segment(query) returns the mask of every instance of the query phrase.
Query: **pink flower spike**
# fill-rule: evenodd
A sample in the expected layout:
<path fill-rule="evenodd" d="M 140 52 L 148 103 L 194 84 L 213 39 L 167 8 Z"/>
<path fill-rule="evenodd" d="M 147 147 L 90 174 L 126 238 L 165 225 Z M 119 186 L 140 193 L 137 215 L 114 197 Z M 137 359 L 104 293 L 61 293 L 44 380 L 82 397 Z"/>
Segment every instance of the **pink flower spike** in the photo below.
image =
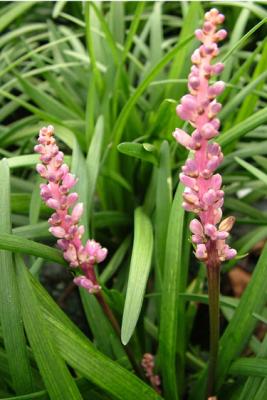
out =
<path fill-rule="evenodd" d="M 73 279 L 78 286 L 84 287 L 90 293 L 97 293 L 101 288 L 97 282 L 93 264 L 101 262 L 106 258 L 107 253 L 107 249 L 101 247 L 101 245 L 93 240 L 89 241 L 91 247 L 82 246 L 82 237 L 84 233 L 84 227 L 79 222 L 83 212 L 83 203 L 74 204 L 78 201 L 78 194 L 75 192 L 70 193 L 70 189 L 74 186 L 77 181 L 76 177 L 69 172 L 69 167 L 64 162 L 64 154 L 59 150 L 54 137 L 54 130 L 52 126 L 48 126 L 41 129 L 39 134 L 38 143 L 35 147 L 35 151 L 41 154 L 40 160 L 44 163 L 37 165 L 37 170 L 41 176 L 49 182 L 40 185 L 40 193 L 47 206 L 55 210 L 55 211 L 49 219 L 50 226 L 49 230 L 57 239 L 58 246 L 63 252 L 63 256 L 72 268 L 79 268 L 86 274 Z M 72 211 L 68 210 L 73 207 Z"/>
<path fill-rule="evenodd" d="M 237 252 L 230 248 L 225 242 L 233 225 L 233 220 L 226 220 L 220 224 L 222 216 L 222 208 L 224 201 L 224 193 L 221 189 L 222 179 L 220 174 L 213 175 L 215 171 L 223 161 L 223 156 L 220 146 L 212 141 L 219 134 L 220 122 L 218 115 L 221 109 L 221 104 L 216 100 L 216 96 L 220 95 L 224 89 L 225 85 L 223 81 L 218 81 L 210 85 L 209 81 L 211 77 L 222 72 L 225 66 L 221 62 L 213 63 L 213 59 L 219 54 L 218 42 L 224 39 L 228 33 L 223 29 L 218 29 L 218 25 L 224 21 L 224 17 L 217 9 L 213 8 L 205 14 L 205 21 L 202 28 L 195 31 L 195 36 L 201 43 L 200 47 L 193 52 L 191 59 L 193 64 L 188 79 L 188 85 L 189 93 L 182 97 L 180 103 L 176 109 L 178 116 L 189 123 L 193 129 L 191 136 L 186 132 L 177 128 L 173 134 L 177 142 L 192 152 L 192 158 L 188 159 L 182 169 L 180 180 L 185 186 L 182 206 L 186 211 L 196 213 L 199 219 L 193 219 L 190 224 L 190 229 L 192 233 L 192 242 L 197 245 L 195 253 L 197 258 L 207 264 L 219 265 L 223 261 L 234 256 Z"/>

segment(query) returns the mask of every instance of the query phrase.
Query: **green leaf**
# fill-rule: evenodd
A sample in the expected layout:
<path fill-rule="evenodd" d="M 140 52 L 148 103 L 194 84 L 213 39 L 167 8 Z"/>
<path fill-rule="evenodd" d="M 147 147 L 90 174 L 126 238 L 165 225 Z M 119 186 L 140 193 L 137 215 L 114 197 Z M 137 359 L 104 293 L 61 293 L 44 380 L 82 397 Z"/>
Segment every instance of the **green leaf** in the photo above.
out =
<path fill-rule="evenodd" d="M 233 47 L 223 56 L 221 61 L 224 62 L 235 52 L 240 48 L 242 48 L 250 37 L 263 25 L 266 23 L 267 23 L 267 17 L 266 17 L 263 19 L 246 33 L 247 34 L 243 35 L 239 41 L 235 43 Z"/>
<path fill-rule="evenodd" d="M 122 56 L 122 63 L 124 63 L 125 59 L 126 59 L 130 49 L 133 42 L 134 36 L 140 23 L 141 17 L 144 9 L 145 3 L 146 2 L 141 1 L 137 3 L 136 4 L 136 8 L 135 12 L 134 17 L 130 26 L 130 28 L 126 37 L 126 39 Z"/>
<path fill-rule="evenodd" d="M 257 62 L 256 67 L 254 71 L 250 85 L 253 84 L 256 89 L 259 90 L 263 87 L 264 83 L 262 77 L 266 76 L 266 72 L 267 52 L 267 43 L 265 40 L 265 44 L 263 48 L 259 62 Z M 236 118 L 236 122 L 241 121 L 250 115 L 254 112 L 258 102 L 259 95 L 251 93 L 251 94 L 247 96 L 242 105 L 240 109 Z"/>
<path fill-rule="evenodd" d="M 67 266 L 67 263 L 62 256 L 62 252 L 56 249 L 46 245 L 29 240 L 22 237 L 9 234 L 0 234 L 0 249 L 2 249 L 17 253 L 32 255 L 43 258 L 47 260 L 53 261 L 62 265 Z"/>
<path fill-rule="evenodd" d="M 158 156 L 157 158 L 156 148 L 152 146 L 150 148 L 146 148 L 145 145 L 147 144 L 134 143 L 130 143 L 124 142 L 126 143 L 120 143 L 117 147 L 120 152 L 131 157 L 134 157 L 151 163 L 155 165 L 158 165 Z"/>
<path fill-rule="evenodd" d="M 266 389 L 267 381 L 266 375 L 265 375 L 263 380 L 261 377 L 256 376 L 256 377 L 252 376 L 248 378 L 246 382 L 240 395 L 240 400 L 254 400 L 256 397 L 256 391 L 258 396 L 263 389 L 265 394 L 266 393 Z M 266 358 L 267 354 L 267 337 L 266 334 L 263 340 L 260 345 L 259 351 L 258 351 L 256 357 L 257 355 L 256 361 L 260 358 Z M 263 393 L 259 399 L 264 399 Z M 232 367 L 235 362 L 230 366 L 230 372 Z"/>
<path fill-rule="evenodd" d="M 56 1 L 54 7 L 53 12 L 52 14 L 53 18 L 57 18 L 62 11 L 65 6 L 67 3 L 67 1 L 59 0 L 61 1 L 57 0 L 59 1 Z"/>
<path fill-rule="evenodd" d="M 153 232 L 151 223 L 147 215 L 143 211 L 140 207 L 135 210 L 134 227 L 134 240 L 127 288 L 125 304 L 123 314 L 122 323 L 121 338 L 123 345 L 127 344 L 131 337 L 136 326 L 141 309 L 150 268 L 153 248 Z"/>
<path fill-rule="evenodd" d="M 74 191 L 78 193 L 79 197 L 79 201 L 84 204 L 84 208 L 82 216 L 80 222 L 85 227 L 86 239 L 88 239 L 89 233 L 88 207 L 87 206 L 89 186 L 88 172 L 86 166 L 86 162 L 82 152 L 76 139 L 74 142 L 72 157 L 72 161 L 71 170 L 74 175 L 79 179 L 74 188 Z"/>
<path fill-rule="evenodd" d="M 170 209 L 171 209 L 172 195 L 172 186 L 171 171 L 170 158 L 169 145 L 167 141 L 164 141 L 161 146 L 160 153 L 160 164 L 157 173 L 157 181 L 156 204 L 155 227 L 155 252 L 156 264 L 158 265 L 159 271 L 160 280 L 161 282 L 164 265 L 165 251 L 167 233 Z"/>
<path fill-rule="evenodd" d="M 181 340 L 178 353 L 179 367 L 183 369 L 183 364 L 184 354 L 182 353 L 184 329 L 184 302 L 181 298 L 180 305 L 177 299 L 178 293 L 185 291 L 184 284 L 184 275 L 186 275 L 186 267 L 182 262 L 183 245 L 184 223 L 184 211 L 182 207 L 182 195 L 184 188 L 181 184 L 177 188 L 170 213 L 167 234 L 165 256 L 163 283 L 161 302 L 160 319 L 159 344 L 159 353 L 160 365 L 163 382 L 165 397 L 175 400 L 179 399 L 177 383 L 177 377 L 176 364 L 177 356 L 175 351 L 177 347 L 178 339 L 177 341 L 178 331 Z"/>
<path fill-rule="evenodd" d="M 267 376 L 267 360 L 265 359 L 257 358 L 255 357 L 251 358 L 247 358 L 243 357 L 245 358 L 240 358 L 234 361 L 231 365 L 229 371 L 230 374 L 238 376 L 249 376 L 262 377 L 266 378 Z"/>
<path fill-rule="evenodd" d="M 77 114 L 68 108 L 64 106 L 58 101 L 51 96 L 45 93 L 43 90 L 41 91 L 28 80 L 24 79 L 20 76 L 17 77 L 22 87 L 24 92 L 42 109 L 46 112 L 53 115 L 56 118 L 60 120 L 73 119 L 77 119 Z"/>
<path fill-rule="evenodd" d="M 203 13 L 202 8 L 200 2 L 191 2 L 187 14 L 183 20 L 182 29 L 179 38 L 179 43 L 183 41 L 194 33 L 195 29 L 199 27 L 200 19 Z M 183 47 L 175 57 L 172 63 L 168 77 L 169 78 L 186 78 L 190 67 L 190 57 L 189 55 L 192 51 L 192 43 L 189 43 Z M 177 89 L 171 86 L 167 90 L 167 97 L 177 98 L 179 99 L 183 93 L 186 85 L 181 85 Z"/>
<path fill-rule="evenodd" d="M 170 62 L 180 49 L 182 49 L 188 42 L 192 40 L 193 36 L 193 35 L 180 42 L 161 59 L 150 72 L 134 92 L 127 102 L 124 106 L 118 118 L 115 123 L 113 128 L 112 135 L 114 138 L 114 145 L 116 146 L 119 144 L 123 130 L 128 117 L 132 109 L 136 103 L 148 86 L 152 81 L 165 66 Z"/>
<path fill-rule="evenodd" d="M 267 107 L 266 107 L 258 111 L 252 115 L 228 130 L 218 137 L 217 141 L 220 145 L 225 146 L 235 141 L 257 127 L 264 124 L 267 120 Z"/>
<path fill-rule="evenodd" d="M 0 250 L 0 272 L 1 276 L 0 283 L 0 311 L 1 325 L 3 332 L 4 343 L 7 355 L 7 360 L 12 381 L 12 386 L 17 394 L 29 393 L 34 390 L 32 380 L 29 361 L 27 355 L 26 344 L 21 317 L 21 310 L 18 295 L 17 280 L 13 263 L 12 254 L 8 251 Z M 0 210 L 0 235 L 6 235 L 6 231 L 10 237 L 11 226 L 10 217 L 10 189 L 9 170 L 6 158 L 0 162 L 0 185 L 1 189 Z"/>
<path fill-rule="evenodd" d="M 243 160 L 238 157 L 235 157 L 235 160 L 243 167 L 250 172 L 250 173 L 263 182 L 267 185 L 267 174 L 264 173 L 260 170 L 247 162 Z"/>
<path fill-rule="evenodd" d="M 89 2 L 85 2 L 84 6 L 84 10 L 86 26 L 86 41 L 88 53 L 91 62 L 93 74 L 94 74 L 96 83 L 98 88 L 101 93 L 102 87 L 102 80 L 100 72 L 97 66 L 97 62 L 95 53 L 94 42 L 92 33 L 91 28 L 91 5 Z"/>
<path fill-rule="evenodd" d="M 118 52 L 116 44 L 115 39 L 112 34 L 105 19 L 103 14 L 100 10 L 97 5 L 92 2 L 90 5 L 92 6 L 99 21 L 101 25 L 101 27 L 105 35 L 105 38 L 108 44 L 114 60 L 117 65 L 119 59 Z M 118 26 L 119 21 L 117 19 L 116 23 Z M 111 6 L 112 8 L 112 3 Z"/>
<path fill-rule="evenodd" d="M 262 156 L 257 156 L 257 155 L 253 157 L 253 158 L 260 167 L 262 167 L 267 173 L 267 158 Z"/>
<path fill-rule="evenodd" d="M 26 2 L 22 2 L 18 4 L 14 3 L 10 4 L 12 5 L 11 7 L 7 6 L 8 10 L 4 9 L 4 13 L 3 14 L 0 18 L 0 32 L 1 32 L 10 24 L 17 18 L 23 14 L 32 7 L 36 4 L 36 2 L 28 1 Z"/>
<path fill-rule="evenodd" d="M 82 399 L 75 382 L 56 348 L 53 337 L 47 327 L 37 298 L 29 278 L 29 274 L 20 255 L 16 255 L 16 265 L 17 269 L 20 299 L 22 307 L 22 312 L 25 329 L 41 374 L 50 397 L 53 400 L 72 398 L 77 400 Z"/>
<path fill-rule="evenodd" d="M 231 113 L 235 112 L 236 109 L 251 92 L 262 82 L 266 79 L 267 75 L 267 71 L 263 71 L 258 78 L 252 81 L 248 84 L 241 90 L 237 93 L 237 95 L 232 97 L 223 108 L 219 115 L 221 120 L 228 118 Z M 238 121 L 242 120 L 243 118 Z M 246 115 L 248 114 L 243 114 Z"/>
<path fill-rule="evenodd" d="M 104 120 L 103 116 L 99 116 L 96 124 L 95 129 L 91 143 L 88 152 L 86 162 L 87 166 L 88 178 L 89 185 L 88 186 L 88 192 L 87 205 L 88 215 L 90 216 L 92 211 L 93 205 L 93 197 L 95 192 L 98 174 L 99 174 L 101 157 L 101 153 L 104 134 Z"/>
<path fill-rule="evenodd" d="M 29 219 L 30 225 L 37 224 L 39 219 L 40 212 L 42 203 L 42 199 L 40 195 L 40 187 L 41 179 L 38 175 L 37 177 L 34 189 L 32 192 L 30 204 L 29 215 Z"/>
<path fill-rule="evenodd" d="M 127 236 L 118 248 L 107 265 L 105 267 L 99 279 L 102 284 L 105 284 L 115 273 L 120 266 L 129 248 L 131 241 L 131 236 Z"/>
<path fill-rule="evenodd" d="M 14 228 L 12 230 L 15 236 L 21 236 L 27 239 L 38 239 L 51 238 L 52 236 L 50 232 L 48 231 L 49 227 L 49 226 L 48 222 L 44 221 L 46 222 L 41 222 L 36 224 L 30 225 L 26 225 Z"/>
<path fill-rule="evenodd" d="M 136 400 L 137 392 L 142 400 L 158 400 L 162 398 L 151 388 L 131 373 L 123 368 L 113 361 L 96 350 L 93 345 L 85 335 L 72 323 L 39 283 L 31 276 L 32 285 L 34 285 L 39 302 L 42 306 L 42 310 L 48 326 L 51 331 L 60 353 L 67 363 L 80 373 L 80 374 L 99 387 L 116 399 L 123 400 Z M 103 380 L 103 372 L 105 376 Z"/>

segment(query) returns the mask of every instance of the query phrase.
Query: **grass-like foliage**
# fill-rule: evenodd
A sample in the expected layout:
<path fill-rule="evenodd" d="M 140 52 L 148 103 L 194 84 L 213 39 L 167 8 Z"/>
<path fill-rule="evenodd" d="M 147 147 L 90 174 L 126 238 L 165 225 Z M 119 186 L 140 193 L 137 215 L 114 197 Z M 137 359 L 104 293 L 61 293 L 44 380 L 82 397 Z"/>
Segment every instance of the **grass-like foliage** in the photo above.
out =
<path fill-rule="evenodd" d="M 164 398 L 168 400 L 206 400 L 208 349 L 208 300 L 205 268 L 193 257 L 188 226 L 192 217 L 181 208 L 183 188 L 178 182 L 178 174 L 189 153 L 174 141 L 171 135 L 175 128 L 184 128 L 184 122 L 176 116 L 175 109 L 180 99 L 187 91 L 187 78 L 191 64 L 190 57 L 197 44 L 193 31 L 202 25 L 204 13 L 213 6 L 213 2 L 67 2 L 2 2 L 0 8 L 0 157 L 0 368 L 0 399 L 39 399 L 148 400 Z M 228 37 L 221 45 L 220 60 L 226 64 L 221 77 L 227 87 L 218 100 L 224 105 L 219 115 L 222 122 L 221 133 L 216 140 L 222 147 L 225 157 L 220 169 L 225 193 L 224 216 L 235 215 L 236 222 L 229 244 L 238 251 L 238 257 L 222 265 L 222 295 L 220 299 L 221 335 L 217 368 L 215 372 L 216 392 L 221 400 L 265 400 L 267 390 L 267 342 L 256 328 L 260 325 L 265 334 L 266 317 L 267 247 L 259 246 L 267 237 L 267 81 L 267 26 L 267 8 L 264 2 L 220 2 L 216 6 L 225 14 Z M 75 188 L 84 204 L 83 222 L 86 238 L 94 238 L 109 250 L 108 257 L 98 268 L 97 273 L 106 307 L 83 289 L 72 287 L 72 271 L 68 272 L 69 285 L 64 293 L 65 298 L 73 290 L 80 296 L 79 315 L 83 316 L 83 332 L 66 314 L 42 285 L 42 270 L 50 271 L 58 264 L 68 266 L 48 229 L 49 208 L 42 203 L 39 192 L 40 179 L 35 170 L 38 157 L 33 150 L 39 129 L 50 124 L 54 126 L 59 147 L 65 154 L 65 161 L 79 180 Z M 227 289 L 228 272 L 238 263 L 245 263 L 253 274 L 240 300 Z M 161 378 L 160 390 L 156 391 L 140 365 L 145 352 L 155 355 L 154 373 Z M 120 326 L 116 329 L 107 317 L 111 311 Z M 262 249 L 261 254 L 252 252 L 256 245 Z"/>

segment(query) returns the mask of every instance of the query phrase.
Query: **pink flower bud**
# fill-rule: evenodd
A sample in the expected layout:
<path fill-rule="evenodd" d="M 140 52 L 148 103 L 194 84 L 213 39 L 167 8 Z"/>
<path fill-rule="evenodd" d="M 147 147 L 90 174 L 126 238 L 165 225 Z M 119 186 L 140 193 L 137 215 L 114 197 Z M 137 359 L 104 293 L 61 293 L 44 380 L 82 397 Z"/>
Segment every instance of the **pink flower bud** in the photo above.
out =
<path fill-rule="evenodd" d="M 198 30 L 195 30 L 195 35 L 198 40 L 202 41 L 204 36 L 203 33 L 204 32 L 200 29 L 196 29 Z"/>
<path fill-rule="evenodd" d="M 217 200 L 217 196 L 216 191 L 212 190 L 214 189 L 209 189 L 205 194 L 204 192 L 203 199 L 204 203 L 208 206 L 214 205 L 212 204 Z"/>
<path fill-rule="evenodd" d="M 225 260 L 229 260 L 233 258 L 237 255 L 237 251 L 235 249 L 229 248 L 225 251 Z"/>
<path fill-rule="evenodd" d="M 195 160 L 191 159 L 188 159 L 185 164 L 182 168 L 182 170 L 184 173 L 185 174 L 192 177 L 197 177 L 198 175 L 198 169 L 197 171 L 198 166 Z"/>
<path fill-rule="evenodd" d="M 223 64 L 219 62 L 217 63 L 212 66 L 213 74 L 218 74 L 222 73 L 222 72 L 224 69 L 224 64 Z"/>
<path fill-rule="evenodd" d="M 209 33 L 213 28 L 213 25 L 209 22 L 205 22 L 203 26 L 203 29 L 205 33 Z"/>
<path fill-rule="evenodd" d="M 184 192 L 183 195 L 184 200 L 188 203 L 197 207 L 199 206 L 199 201 L 198 196 L 192 193 L 190 193 Z"/>
<path fill-rule="evenodd" d="M 209 224 L 205 224 L 204 231 L 205 231 L 205 235 L 209 236 L 211 239 L 212 240 L 216 240 L 217 238 L 217 230 L 215 226 L 215 225 L 208 223 Z"/>
<path fill-rule="evenodd" d="M 227 36 L 227 31 L 224 29 L 222 29 L 217 32 L 215 38 L 216 36 L 216 40 L 220 41 L 225 39 Z"/>
<path fill-rule="evenodd" d="M 182 130 L 177 128 L 176 129 L 173 133 L 173 137 L 177 140 L 176 141 L 185 147 L 189 149 L 192 147 L 193 147 L 193 142 L 192 137 Z"/>
<path fill-rule="evenodd" d="M 206 260 L 208 256 L 206 246 L 203 244 L 198 244 L 196 250 L 195 254 L 198 259 L 202 261 L 205 261 Z"/>
<path fill-rule="evenodd" d="M 96 262 L 99 263 L 100 263 L 105 260 L 106 256 L 107 256 L 108 250 L 105 248 L 101 248 L 101 247 L 97 249 L 96 256 Z"/>
<path fill-rule="evenodd" d="M 199 49 L 198 49 L 194 51 L 191 57 L 191 60 L 193 64 L 198 65 L 201 63 L 201 57 Z"/>
<path fill-rule="evenodd" d="M 211 124 L 212 124 L 215 129 L 216 130 L 218 131 L 220 127 L 220 120 L 217 118 L 215 118 L 211 120 L 210 123 Z"/>
<path fill-rule="evenodd" d="M 217 169 L 218 166 L 220 165 L 221 161 L 219 157 L 215 156 L 214 156 L 208 161 L 207 165 L 207 169 L 212 172 Z"/>
<path fill-rule="evenodd" d="M 218 132 L 211 123 L 207 123 L 203 125 L 201 129 L 201 135 L 207 140 L 211 139 L 212 138 L 218 134 Z"/>
<path fill-rule="evenodd" d="M 60 238 L 64 238 L 64 237 L 66 233 L 64 229 L 63 228 L 59 226 L 54 226 L 56 227 L 50 227 L 49 230 L 55 237 Z"/>
<path fill-rule="evenodd" d="M 95 284 L 90 280 L 84 276 L 77 276 L 79 277 L 75 277 L 74 280 L 73 280 L 76 285 L 82 287 L 92 294 L 99 292 L 101 289 L 101 287 L 97 284 Z"/>
<path fill-rule="evenodd" d="M 67 189 L 71 189 L 76 183 L 77 181 L 74 175 L 70 174 L 71 173 L 66 173 L 64 176 L 62 183 Z"/>
<path fill-rule="evenodd" d="M 189 80 L 189 85 L 192 89 L 196 90 L 200 85 L 200 81 L 198 77 L 193 76 L 193 78 L 192 76 Z"/>
<path fill-rule="evenodd" d="M 73 209 L 71 216 L 72 216 L 72 220 L 76 223 L 79 221 L 83 213 L 83 203 L 78 203 L 78 205 L 77 203 Z"/>
<path fill-rule="evenodd" d="M 40 177 L 44 177 L 45 179 L 47 171 L 47 170 L 45 166 L 41 164 L 37 164 L 36 168 L 37 172 L 42 176 Z"/>
<path fill-rule="evenodd" d="M 200 221 L 196 219 L 193 219 L 190 223 L 189 227 L 190 227 L 191 232 L 196 235 L 203 236 L 204 234 L 203 226 L 202 225 Z"/>
<path fill-rule="evenodd" d="M 198 186 L 196 184 L 196 179 L 190 177 L 182 173 L 179 176 L 181 182 L 186 186 L 196 191 L 198 191 Z"/>
<path fill-rule="evenodd" d="M 51 208 L 56 210 L 60 208 L 60 204 L 58 200 L 51 198 L 49 198 L 46 202 L 47 206 Z"/>
<path fill-rule="evenodd" d="M 212 188 L 216 191 L 220 189 L 222 184 L 222 178 L 220 174 L 216 174 L 211 177 L 211 184 Z"/>
<path fill-rule="evenodd" d="M 223 91 L 225 87 L 224 83 L 221 81 L 216 82 L 216 83 L 209 87 L 208 92 L 209 97 L 213 99 L 215 97 L 221 94 Z M 215 110 L 213 107 L 212 111 L 214 112 Z M 219 104 L 218 102 L 217 104 Z"/>
<path fill-rule="evenodd" d="M 78 267 L 79 265 L 78 259 L 77 258 L 77 254 L 75 246 L 71 243 L 69 243 L 67 248 L 63 253 L 65 260 L 69 262 L 71 267 Z"/>
<path fill-rule="evenodd" d="M 216 239 L 221 240 L 225 240 L 229 235 L 229 233 L 225 231 L 217 231 L 216 238 Z"/>
<path fill-rule="evenodd" d="M 72 193 L 67 196 L 67 208 L 68 208 L 74 205 L 78 199 L 78 194 L 75 192 Z"/>

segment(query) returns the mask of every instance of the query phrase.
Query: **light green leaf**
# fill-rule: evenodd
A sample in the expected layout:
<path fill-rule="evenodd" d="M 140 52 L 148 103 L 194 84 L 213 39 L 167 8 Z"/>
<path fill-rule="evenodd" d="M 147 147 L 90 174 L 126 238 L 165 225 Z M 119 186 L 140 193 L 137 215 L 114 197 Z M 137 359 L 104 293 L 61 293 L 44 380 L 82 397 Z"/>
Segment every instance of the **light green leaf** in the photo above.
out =
<path fill-rule="evenodd" d="M 56 249 L 46 245 L 29 240 L 22 237 L 9 234 L 0 234 L 0 249 L 2 249 L 17 253 L 27 254 L 32 255 L 43 258 L 47 260 L 53 261 L 62 265 L 67 266 L 67 263 L 62 256 L 62 252 Z"/>
<path fill-rule="evenodd" d="M 257 168 L 247 162 L 243 160 L 238 157 L 235 157 L 235 160 L 243 167 L 250 172 L 250 173 L 263 182 L 267 185 L 267 174 L 266 174 Z"/>
<path fill-rule="evenodd" d="M 120 152 L 131 157 L 134 157 L 151 163 L 155 165 L 159 164 L 158 163 L 158 159 L 157 155 L 156 148 L 152 146 L 149 149 L 145 148 L 145 144 L 137 143 L 130 143 L 124 142 L 126 143 L 120 143 L 117 147 Z"/>
<path fill-rule="evenodd" d="M 186 267 L 182 262 L 184 224 L 184 211 L 182 207 L 182 195 L 184 188 L 181 184 L 177 188 L 170 213 L 168 227 L 166 243 L 165 257 L 163 281 L 160 316 L 159 347 L 159 355 L 161 371 L 165 396 L 171 399 L 176 400 L 180 399 L 177 384 L 176 357 L 177 335 L 179 330 L 180 339 L 184 334 L 184 301 L 181 299 L 180 305 L 177 299 L 178 293 L 185 291 L 184 284 L 184 280 L 183 276 L 186 275 Z M 183 362 L 184 355 L 182 353 L 183 341 L 180 342 L 179 361 L 180 369 Z M 178 310 L 180 311 L 178 316 Z"/>
<path fill-rule="evenodd" d="M 153 248 L 153 232 L 151 223 L 147 215 L 143 212 L 142 208 L 137 208 L 135 212 L 134 235 L 134 240 L 127 288 L 125 304 L 123 313 L 121 337 L 123 344 L 127 344 L 131 337 L 136 326 L 141 309 L 148 277 L 150 268 Z"/>

